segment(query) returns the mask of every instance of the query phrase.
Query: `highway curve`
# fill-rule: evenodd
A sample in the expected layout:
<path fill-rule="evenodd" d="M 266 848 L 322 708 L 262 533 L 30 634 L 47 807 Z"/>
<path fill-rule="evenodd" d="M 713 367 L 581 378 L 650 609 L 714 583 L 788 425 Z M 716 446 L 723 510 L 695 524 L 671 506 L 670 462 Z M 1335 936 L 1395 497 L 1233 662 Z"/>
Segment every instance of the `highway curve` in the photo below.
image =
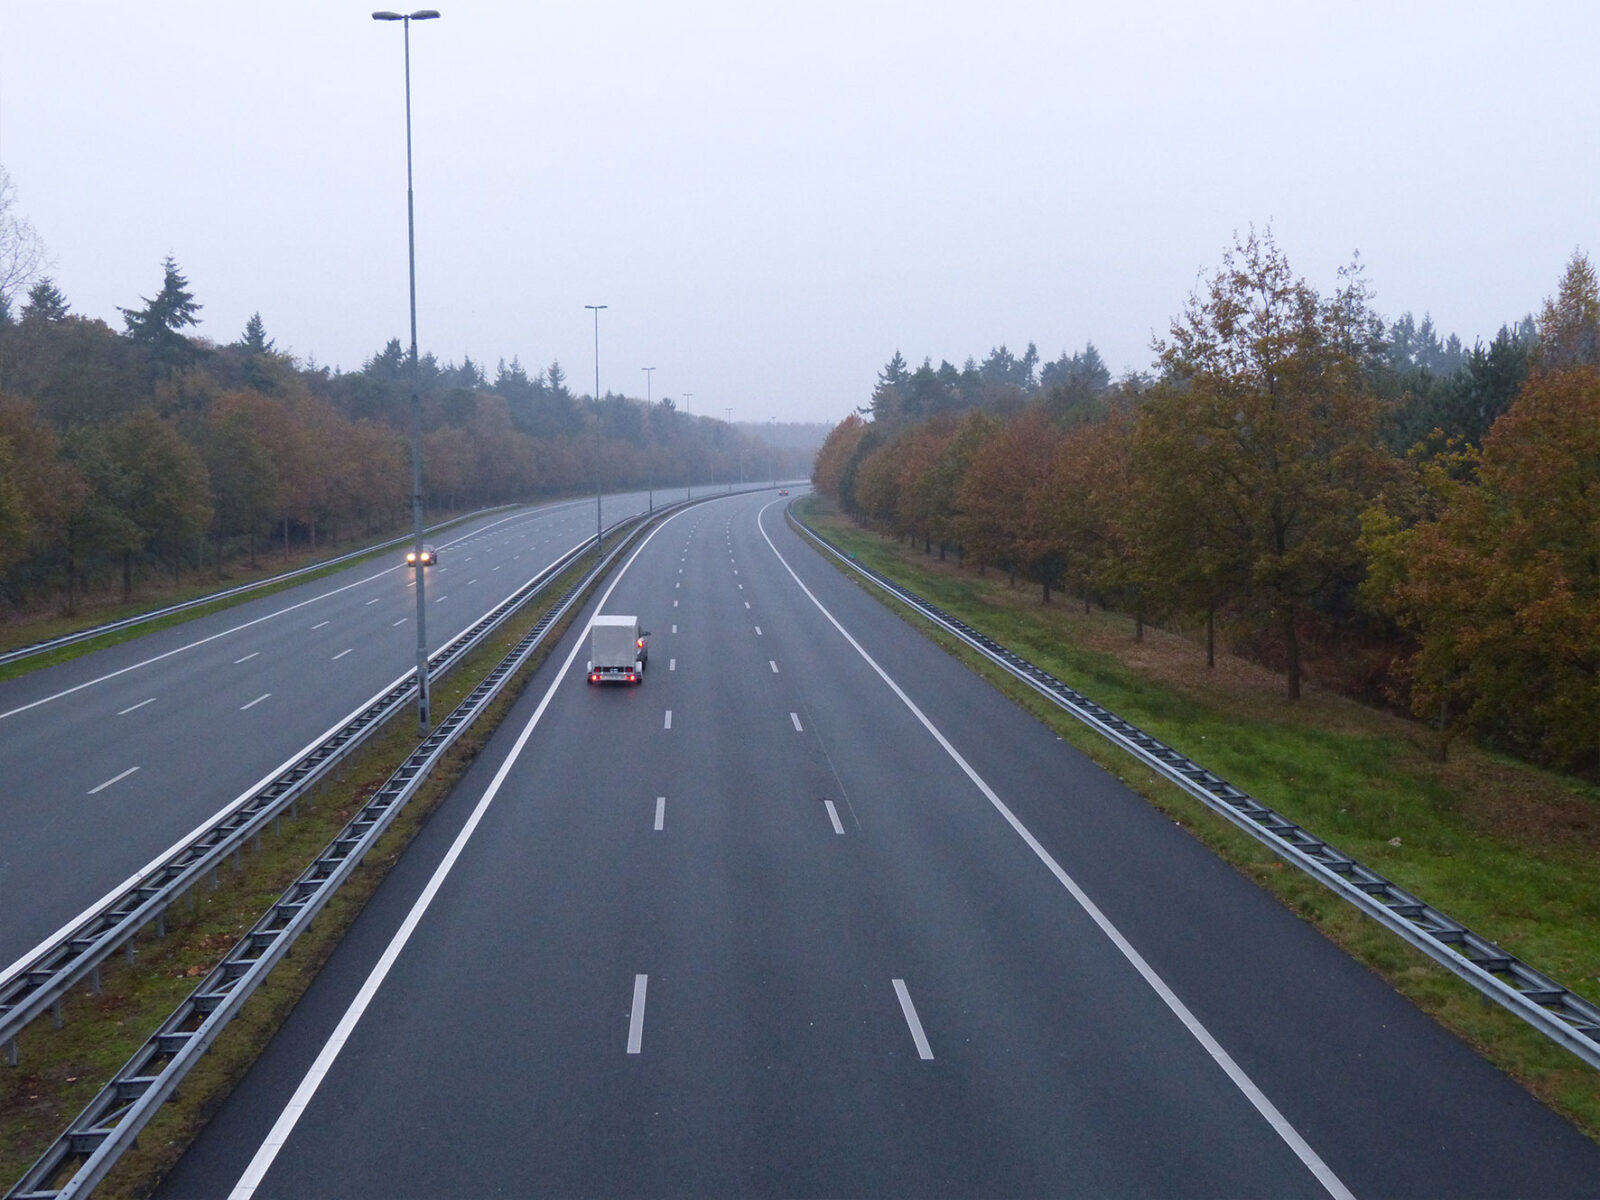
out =
<path fill-rule="evenodd" d="M 714 500 L 667 521 L 617 577 L 599 610 L 638 614 L 653 632 L 649 678 L 634 690 L 586 686 L 580 632 L 569 632 L 468 775 L 424 829 L 268 1050 L 164 1185 L 161 1196 L 814 1195 L 946 1195 L 1499 1197 L 1594 1195 L 1598 1148 L 1279 904 L 820 559 L 787 527 L 770 495 Z"/>

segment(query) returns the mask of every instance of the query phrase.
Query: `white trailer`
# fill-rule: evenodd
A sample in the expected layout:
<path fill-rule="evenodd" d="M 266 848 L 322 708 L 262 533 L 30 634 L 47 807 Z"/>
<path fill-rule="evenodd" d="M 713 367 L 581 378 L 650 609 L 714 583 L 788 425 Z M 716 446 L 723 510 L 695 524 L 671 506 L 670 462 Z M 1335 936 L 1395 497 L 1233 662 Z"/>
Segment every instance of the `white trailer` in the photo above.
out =
<path fill-rule="evenodd" d="M 595 616 L 590 625 L 591 653 L 587 668 L 588 682 L 592 684 L 606 682 L 638 683 L 642 680 L 648 657 L 647 639 L 650 632 L 640 628 L 637 616 Z"/>

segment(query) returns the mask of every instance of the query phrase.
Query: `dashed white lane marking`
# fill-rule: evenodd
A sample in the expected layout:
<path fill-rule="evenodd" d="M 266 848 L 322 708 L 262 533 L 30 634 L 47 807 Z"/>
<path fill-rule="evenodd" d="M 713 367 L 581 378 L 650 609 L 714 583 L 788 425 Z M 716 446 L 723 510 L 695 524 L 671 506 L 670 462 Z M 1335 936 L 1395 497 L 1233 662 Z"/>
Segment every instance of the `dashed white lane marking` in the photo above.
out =
<path fill-rule="evenodd" d="M 737 585 L 738 589 L 740 590 L 744 590 L 743 587 L 742 583 Z"/>
<path fill-rule="evenodd" d="M 680 588 L 681 588 L 681 582 L 675 582 L 675 589 Z"/>
<path fill-rule="evenodd" d="M 678 631 L 678 626 L 674 623 L 671 627 L 671 632 L 676 635 Z"/>
<path fill-rule="evenodd" d="M 504 564 L 494 566 L 491 571 L 497 571 L 501 569 Z"/>
<path fill-rule="evenodd" d="M 1353 1194 L 1200 1021 L 1070 875 L 1062 867 L 913 701 L 805 585 L 773 543 L 758 515 L 758 526 L 771 551 L 804 594 L 898 698 L 1025 843 L 1127 961 L 1321 1185 L 1335 1200 L 1354 1200 Z"/>
<path fill-rule="evenodd" d="M 779 670 L 775 660 L 769 660 L 769 664 L 773 673 L 779 673 Z"/>
<path fill-rule="evenodd" d="M 325 620 L 311 627 L 313 631 L 325 627 L 332 622 L 329 620 Z"/>
<path fill-rule="evenodd" d="M 666 798 L 663 796 L 656 797 L 656 803 L 654 825 L 654 830 L 661 831 L 664 829 L 664 819 Z"/>
<path fill-rule="evenodd" d="M 434 600 L 435 603 L 441 603 L 448 599 L 448 595 L 441 595 Z"/>
<path fill-rule="evenodd" d="M 932 1060 L 934 1056 L 903 979 L 895 978 L 892 982 L 921 1060 Z"/>
<path fill-rule="evenodd" d="M 353 648 L 348 648 L 331 657 L 333 658 L 329 661 L 336 661 L 353 652 Z"/>
<path fill-rule="evenodd" d="M 676 662 L 675 658 L 669 658 L 669 671 L 675 671 Z"/>
<path fill-rule="evenodd" d="M 397 627 L 400 625 L 405 623 L 409 618 L 403 617 L 398 620 L 392 623 L 392 627 Z"/>
<path fill-rule="evenodd" d="M 135 766 L 124 771 L 116 776 L 89 790 L 87 794 L 94 795 L 108 788 L 140 770 L 140 766 Z"/>
<path fill-rule="evenodd" d="M 747 610 L 751 608 L 750 602 L 744 601 L 743 603 Z"/>
<path fill-rule="evenodd" d="M 757 636 L 762 636 L 762 632 L 761 627 L 757 625 L 754 629 Z"/>
<path fill-rule="evenodd" d="M 835 833 L 838 835 L 843 835 L 844 831 L 835 805 L 831 799 L 824 801 L 826 810 Z"/>
<path fill-rule="evenodd" d="M 664 729 L 671 729 L 672 725 L 672 710 L 665 710 L 664 721 Z"/>
<path fill-rule="evenodd" d="M 630 1018 L 627 1050 L 628 1054 L 640 1054 L 642 1045 L 642 1034 L 648 975 L 644 974 L 636 974 L 634 983 L 632 1009 Z"/>
<path fill-rule="evenodd" d="M 673 600 L 673 605 L 675 608 L 679 607 L 679 603 L 677 600 Z"/>
<path fill-rule="evenodd" d="M 470 586 L 478 582 L 478 578 L 474 578 L 469 580 L 465 586 Z"/>
<path fill-rule="evenodd" d="M 366 602 L 365 606 L 370 606 L 379 603 L 381 597 L 376 597 Z"/>
<path fill-rule="evenodd" d="M 125 715 L 154 702 L 156 697 L 152 697 L 120 711 L 115 715 Z"/>
<path fill-rule="evenodd" d="M 790 716 L 793 723 L 794 727 L 797 732 L 803 732 L 802 725 L 797 713 L 791 712 Z"/>
<path fill-rule="evenodd" d="M 265 693 L 255 699 L 241 706 L 240 711 L 245 711 L 257 705 L 270 697 L 273 693 Z"/>
<path fill-rule="evenodd" d="M 257 652 L 253 652 L 233 661 L 235 666 L 248 661 L 260 655 L 260 651 Z"/>

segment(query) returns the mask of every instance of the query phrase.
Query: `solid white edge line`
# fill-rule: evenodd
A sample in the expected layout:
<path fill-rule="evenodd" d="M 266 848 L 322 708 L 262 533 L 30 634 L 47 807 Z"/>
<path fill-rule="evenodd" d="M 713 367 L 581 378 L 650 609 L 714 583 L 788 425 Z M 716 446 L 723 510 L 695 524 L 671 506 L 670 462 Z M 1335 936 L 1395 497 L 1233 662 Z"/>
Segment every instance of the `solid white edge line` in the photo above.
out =
<path fill-rule="evenodd" d="M 833 801 L 830 799 L 824 801 L 826 810 L 835 833 L 842 836 L 845 832 L 839 817 L 837 809 Z"/>
<path fill-rule="evenodd" d="M 507 756 L 441 862 L 353 1000 L 231 1192 L 229 1200 L 250 1200 L 361 1018 L 504 783 L 586 640 L 579 637 Z M 669 518 L 646 537 L 606 589 L 594 609 L 598 611 L 650 540 L 674 518 Z"/>
<path fill-rule="evenodd" d="M 901 701 L 1026 844 L 1191 1034 L 1322 1186 L 1336 1200 L 1355 1200 L 1351 1192 L 1124 936 L 911 699 L 806 586 L 779 551 L 764 528 L 765 507 L 758 514 L 758 527 L 771 550 L 804 594 Z"/>
<path fill-rule="evenodd" d="M 633 1055 L 641 1053 L 643 1024 L 648 978 L 647 974 L 635 974 L 627 1047 L 627 1053 Z"/>
<path fill-rule="evenodd" d="M 917 1013 L 903 979 L 895 978 L 892 982 L 904 1016 L 921 1059 L 932 1060 L 934 1056 Z"/>
<path fill-rule="evenodd" d="M 666 796 L 660 796 L 656 798 L 656 803 L 654 825 L 654 830 L 659 831 L 664 830 L 664 820 Z"/>
<path fill-rule="evenodd" d="M 126 778 L 141 769 L 138 765 L 121 772 L 116 776 L 89 790 L 88 795 L 95 795 L 116 783 Z"/>
<path fill-rule="evenodd" d="M 128 889 L 178 852 L 198 839 L 202 834 L 230 816 L 248 800 L 298 762 L 337 731 L 347 725 L 379 698 L 400 684 L 413 673 L 413 668 L 397 677 L 373 696 L 366 699 L 318 736 L 276 767 L 266 776 L 259 780 L 233 799 L 229 804 L 175 842 L 164 851 L 129 876 L 22 955 L 0 970 L 0 986 L 7 984 L 41 953 L 57 943 L 68 933 L 87 919 L 104 910 Z M 146 661 L 79 686 L 84 687 L 113 677 L 139 666 L 155 662 L 178 652 L 174 650 Z M 356 586 L 379 577 L 373 576 L 349 586 Z M 330 591 L 318 599 L 337 594 Z M 204 641 L 215 640 L 214 636 Z M 11 710 L 18 713 L 23 709 Z M 56 698 L 47 696 L 46 700 Z M 348 590 L 342 587 L 339 591 Z M 199 642 L 190 645 L 203 644 Z M 68 691 L 80 690 L 75 688 Z M 69 694 L 64 692 L 57 695 Z"/>

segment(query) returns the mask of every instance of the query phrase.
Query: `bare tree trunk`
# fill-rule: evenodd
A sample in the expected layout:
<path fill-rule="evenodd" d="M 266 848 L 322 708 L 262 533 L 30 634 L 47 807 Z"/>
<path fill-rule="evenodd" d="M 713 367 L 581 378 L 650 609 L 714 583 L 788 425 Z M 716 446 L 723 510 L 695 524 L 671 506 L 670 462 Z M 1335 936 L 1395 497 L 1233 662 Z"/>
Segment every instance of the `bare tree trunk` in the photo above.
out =
<path fill-rule="evenodd" d="M 1287 677 L 1287 699 L 1292 700 L 1301 699 L 1301 665 L 1295 618 L 1295 607 L 1291 602 L 1286 609 L 1284 625 Z"/>
<path fill-rule="evenodd" d="M 77 611 L 78 570 L 79 564 L 76 549 L 76 532 L 69 526 L 66 548 L 67 549 L 66 564 L 67 600 L 66 609 L 68 615 L 75 615 Z"/>

